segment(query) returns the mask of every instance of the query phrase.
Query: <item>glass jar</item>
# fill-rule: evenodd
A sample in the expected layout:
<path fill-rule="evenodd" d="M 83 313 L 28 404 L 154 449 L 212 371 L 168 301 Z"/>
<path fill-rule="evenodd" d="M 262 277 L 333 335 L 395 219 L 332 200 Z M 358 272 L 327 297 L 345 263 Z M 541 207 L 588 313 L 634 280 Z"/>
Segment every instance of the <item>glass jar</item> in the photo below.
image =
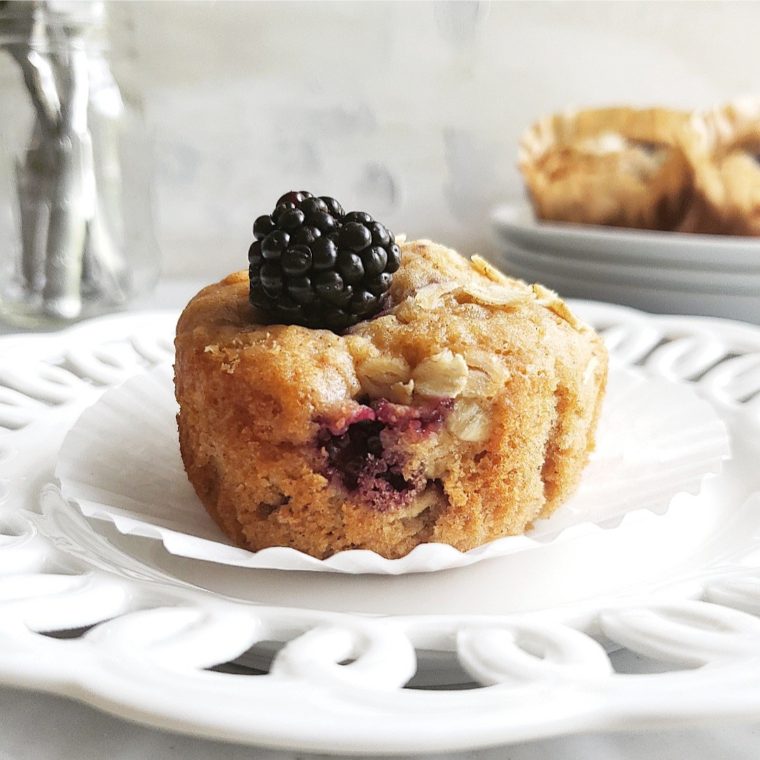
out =
<path fill-rule="evenodd" d="M 152 154 L 138 103 L 125 100 L 111 72 L 102 2 L 0 2 L 0 319 L 19 326 L 38 328 L 54 327 L 125 306 L 133 296 L 146 294 L 155 284 L 159 271 L 158 249 L 154 234 L 152 206 Z"/>

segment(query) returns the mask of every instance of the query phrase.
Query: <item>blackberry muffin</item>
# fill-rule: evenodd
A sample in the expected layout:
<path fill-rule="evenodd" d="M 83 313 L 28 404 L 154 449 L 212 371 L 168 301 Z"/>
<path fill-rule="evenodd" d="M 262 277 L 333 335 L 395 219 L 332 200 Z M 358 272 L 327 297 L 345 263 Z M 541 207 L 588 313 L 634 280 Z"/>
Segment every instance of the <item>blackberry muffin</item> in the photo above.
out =
<path fill-rule="evenodd" d="M 682 143 L 694 175 L 694 193 L 687 213 L 679 226 L 679 231 L 697 233 L 760 236 L 760 98 L 745 98 L 714 108 L 693 114 L 682 136 Z"/>
<path fill-rule="evenodd" d="M 282 211 L 256 221 L 249 271 L 235 273 L 199 292 L 186 307 L 177 325 L 175 379 L 181 452 L 187 473 L 200 499 L 224 532 L 241 546 L 254 550 L 287 545 L 322 559 L 345 549 L 368 549 L 396 559 L 423 542 L 443 542 L 465 551 L 497 537 L 524 532 L 536 518 L 550 515 L 575 488 L 592 447 L 607 374 L 607 357 L 601 341 L 551 290 L 507 278 L 477 256 L 469 261 L 450 249 L 425 240 L 396 244 L 393 235 L 367 215 L 345 215 L 336 203 L 318 235 L 302 230 L 323 210 L 307 202 L 305 212 L 285 220 L 289 239 L 282 245 Z M 293 192 L 277 203 L 300 211 L 311 195 Z"/>
<path fill-rule="evenodd" d="M 521 138 L 518 162 L 536 215 L 538 219 L 660 230 L 674 229 L 682 218 L 690 198 L 691 184 L 690 168 L 681 148 L 680 134 L 689 114 L 665 109 L 606 108 L 558 114 L 539 120 Z"/>

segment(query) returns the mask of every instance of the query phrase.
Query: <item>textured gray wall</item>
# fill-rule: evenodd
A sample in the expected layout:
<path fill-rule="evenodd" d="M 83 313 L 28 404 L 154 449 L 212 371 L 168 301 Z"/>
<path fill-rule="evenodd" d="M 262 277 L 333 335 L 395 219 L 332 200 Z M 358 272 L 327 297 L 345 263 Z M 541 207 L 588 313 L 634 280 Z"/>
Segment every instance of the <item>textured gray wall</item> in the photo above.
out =
<path fill-rule="evenodd" d="M 367 209 L 399 232 L 438 239 L 469 253 L 491 251 L 487 211 L 494 203 L 523 194 L 515 165 L 516 142 L 523 128 L 538 115 L 568 106 L 619 103 L 701 106 L 753 91 L 760 71 L 760 4 L 723 2 L 597 3 L 574 2 L 332 3 L 148 2 L 110 5 L 120 75 L 126 91 L 140 91 L 155 145 L 159 234 L 167 272 L 216 276 L 245 265 L 251 222 L 285 190 L 298 187 L 336 196 L 350 207 Z"/>

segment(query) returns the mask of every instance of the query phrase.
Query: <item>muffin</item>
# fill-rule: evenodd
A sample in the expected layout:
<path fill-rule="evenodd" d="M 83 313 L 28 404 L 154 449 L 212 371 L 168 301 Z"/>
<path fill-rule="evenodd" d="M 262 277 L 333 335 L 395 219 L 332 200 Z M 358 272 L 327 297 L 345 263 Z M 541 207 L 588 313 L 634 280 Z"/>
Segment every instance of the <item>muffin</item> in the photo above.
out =
<path fill-rule="evenodd" d="M 685 232 L 758 236 L 760 232 L 760 99 L 741 99 L 723 106 L 694 114 L 683 133 L 682 144 L 694 176 L 694 194 L 688 210 L 678 229 Z"/>
<path fill-rule="evenodd" d="M 391 276 L 377 312 L 338 330 L 278 322 L 255 301 L 260 269 L 235 273 L 197 293 L 184 310 L 177 325 L 175 378 L 181 455 L 189 478 L 206 509 L 232 541 L 251 550 L 287 545 L 321 559 L 346 549 L 367 549 L 389 558 L 399 558 L 423 542 L 443 542 L 464 551 L 501 536 L 523 533 L 536 518 L 549 515 L 575 490 L 592 446 L 607 374 L 607 357 L 601 340 L 552 291 L 505 277 L 481 258 L 466 259 L 444 246 L 424 240 L 400 244 L 400 266 Z"/>
<path fill-rule="evenodd" d="M 542 119 L 528 129 L 521 139 L 518 161 L 537 219 L 660 230 L 673 229 L 683 217 L 690 193 L 690 169 L 679 144 L 679 132 L 689 114 L 663 109 L 606 108 L 558 114 Z"/>

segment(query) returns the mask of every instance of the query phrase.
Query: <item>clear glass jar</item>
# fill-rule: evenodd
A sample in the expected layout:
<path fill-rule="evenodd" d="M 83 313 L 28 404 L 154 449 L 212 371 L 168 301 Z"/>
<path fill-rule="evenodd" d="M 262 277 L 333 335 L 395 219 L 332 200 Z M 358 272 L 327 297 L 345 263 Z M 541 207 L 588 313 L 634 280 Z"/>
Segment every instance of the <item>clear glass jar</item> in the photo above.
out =
<path fill-rule="evenodd" d="M 159 260 L 152 213 L 152 153 L 138 103 L 125 101 L 111 73 L 104 23 L 104 5 L 97 2 L 0 2 L 0 320 L 23 327 L 50 328 L 126 306 L 131 298 L 149 292 L 158 278 Z"/>

